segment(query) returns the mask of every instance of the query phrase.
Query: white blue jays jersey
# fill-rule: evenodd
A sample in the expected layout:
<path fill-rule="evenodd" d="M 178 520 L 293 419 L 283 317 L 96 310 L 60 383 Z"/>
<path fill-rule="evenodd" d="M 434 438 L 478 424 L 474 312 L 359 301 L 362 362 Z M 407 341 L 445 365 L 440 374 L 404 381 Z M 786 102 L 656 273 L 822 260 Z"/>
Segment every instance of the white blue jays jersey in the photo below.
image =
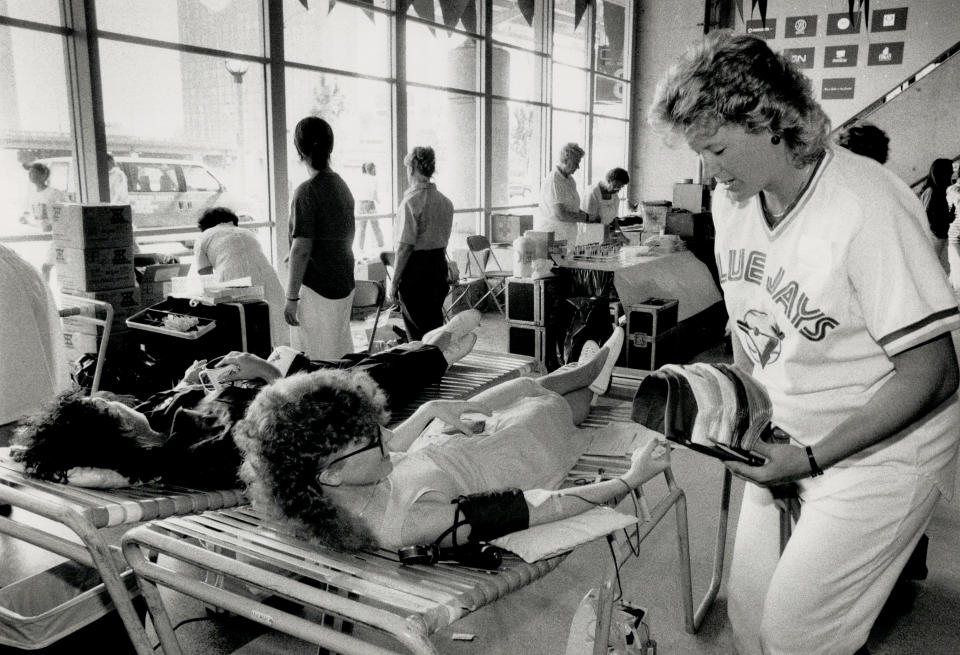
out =
<path fill-rule="evenodd" d="M 814 444 L 863 405 L 894 373 L 891 357 L 960 326 L 960 313 L 949 285 L 921 225 L 922 208 L 917 198 L 897 176 L 877 163 L 840 149 L 827 151 L 790 213 L 773 229 L 765 222 L 759 195 L 737 203 L 719 189 L 713 203 L 718 268 L 733 331 L 754 364 L 753 375 L 767 388 L 773 407 L 773 421 L 802 444 Z M 960 428 L 960 406 L 955 403 L 933 417 L 903 431 L 911 438 L 885 440 L 837 465 L 898 461 L 929 473 L 952 467 Z M 944 490 L 946 479 L 941 476 L 938 485 Z"/>

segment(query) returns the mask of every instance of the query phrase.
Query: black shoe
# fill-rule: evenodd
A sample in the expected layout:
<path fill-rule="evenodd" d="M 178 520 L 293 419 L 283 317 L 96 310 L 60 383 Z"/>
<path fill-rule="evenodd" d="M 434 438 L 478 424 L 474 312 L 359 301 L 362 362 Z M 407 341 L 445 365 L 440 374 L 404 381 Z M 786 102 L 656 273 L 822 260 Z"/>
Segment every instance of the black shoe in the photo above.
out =
<path fill-rule="evenodd" d="M 11 515 L 12 511 L 12 506 L 5 504 L 0 504 L 0 516 L 7 517 Z"/>
<path fill-rule="evenodd" d="M 904 568 L 900 576 L 900 580 L 925 580 L 928 574 L 928 570 L 926 562 L 929 540 L 928 536 L 924 533 L 919 540 L 914 550 Z"/>

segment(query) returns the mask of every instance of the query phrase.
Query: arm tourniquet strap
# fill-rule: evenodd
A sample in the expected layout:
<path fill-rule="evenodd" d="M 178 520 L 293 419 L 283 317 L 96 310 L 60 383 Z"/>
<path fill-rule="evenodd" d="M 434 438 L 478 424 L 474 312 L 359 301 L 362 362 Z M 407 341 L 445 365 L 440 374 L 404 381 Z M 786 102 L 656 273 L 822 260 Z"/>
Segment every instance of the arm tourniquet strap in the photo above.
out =
<path fill-rule="evenodd" d="M 529 511 L 523 492 L 516 488 L 460 496 L 452 502 L 457 503 L 457 513 L 462 512 L 466 521 L 471 527 L 469 542 L 485 542 L 510 533 L 529 527 Z M 458 515 L 455 519 L 455 528 L 457 523 Z"/>

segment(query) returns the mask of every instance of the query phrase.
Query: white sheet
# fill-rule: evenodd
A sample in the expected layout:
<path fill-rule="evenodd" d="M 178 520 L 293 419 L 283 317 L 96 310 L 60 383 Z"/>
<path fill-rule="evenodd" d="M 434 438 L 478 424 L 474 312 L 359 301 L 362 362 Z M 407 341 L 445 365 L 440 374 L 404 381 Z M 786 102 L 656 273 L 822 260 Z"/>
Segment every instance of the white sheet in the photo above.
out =
<path fill-rule="evenodd" d="M 717 302 L 722 301 L 722 297 L 706 265 L 702 262 L 690 251 L 681 251 L 618 270 L 614 276 L 614 284 L 623 306 L 639 303 L 650 297 L 675 299 L 679 300 L 678 311 L 678 320 L 682 321 L 708 308 Z"/>

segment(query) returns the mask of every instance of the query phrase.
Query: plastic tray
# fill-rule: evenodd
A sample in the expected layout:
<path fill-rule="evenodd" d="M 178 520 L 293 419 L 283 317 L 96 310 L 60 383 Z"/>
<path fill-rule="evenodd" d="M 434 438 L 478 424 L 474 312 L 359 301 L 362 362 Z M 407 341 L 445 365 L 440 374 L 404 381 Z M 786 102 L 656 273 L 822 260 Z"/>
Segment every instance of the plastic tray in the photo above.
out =
<path fill-rule="evenodd" d="M 190 318 L 197 318 L 198 322 L 197 326 L 185 332 L 165 327 L 163 323 L 165 317 L 172 315 L 183 315 L 182 313 L 168 311 L 154 307 L 145 309 L 126 320 L 126 325 L 131 328 L 153 332 L 183 339 L 194 340 L 213 330 L 216 326 L 216 320 L 204 317 L 192 316 Z"/>

